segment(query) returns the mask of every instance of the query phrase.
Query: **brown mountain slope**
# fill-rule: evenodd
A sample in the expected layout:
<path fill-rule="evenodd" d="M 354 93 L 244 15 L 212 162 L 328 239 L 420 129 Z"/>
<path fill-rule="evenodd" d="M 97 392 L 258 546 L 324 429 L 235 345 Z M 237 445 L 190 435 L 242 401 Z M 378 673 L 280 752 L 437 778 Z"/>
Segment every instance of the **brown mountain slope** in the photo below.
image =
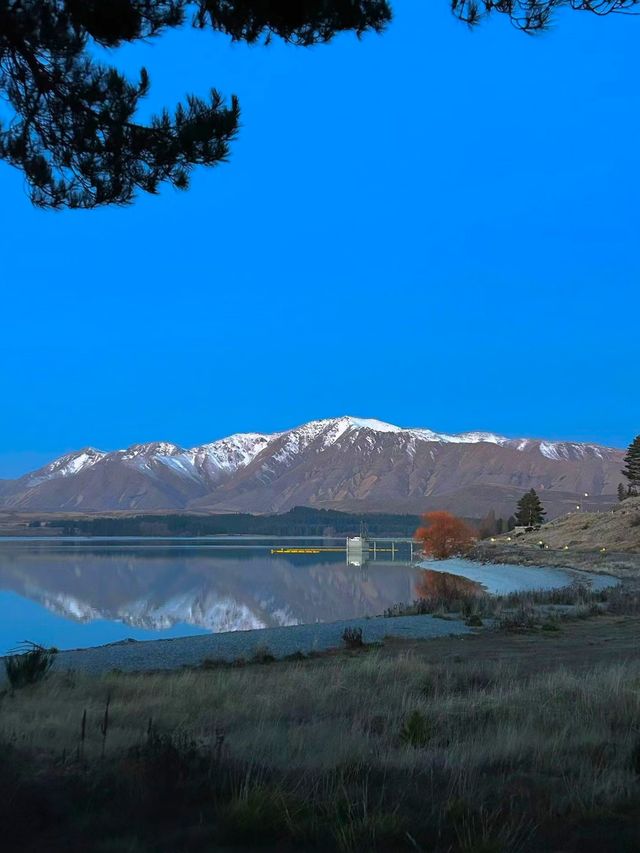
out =
<path fill-rule="evenodd" d="M 375 441 L 368 430 L 347 433 L 328 446 L 322 434 L 310 442 L 303 453 L 288 454 L 284 435 L 278 445 L 268 447 L 247 466 L 209 495 L 191 502 L 189 506 L 229 511 L 280 512 L 301 505 L 347 510 L 417 512 L 432 508 L 448 509 L 470 517 L 478 517 L 493 508 L 498 514 L 510 515 L 520 494 L 533 487 L 541 493 L 550 517 L 565 512 L 587 491 L 594 502 L 610 505 L 619 481 L 622 453 L 603 449 L 597 453 L 572 452 L 552 458 L 541 453 L 541 441 L 528 441 L 526 447 L 514 442 L 499 444 L 488 441 L 469 443 L 442 443 L 391 433 L 376 434 Z"/>
<path fill-rule="evenodd" d="M 591 444 L 508 438 L 488 433 L 441 434 L 425 429 L 405 429 L 375 420 L 344 417 L 310 422 L 284 432 L 268 435 L 253 433 L 240 434 L 190 449 L 162 441 L 107 453 L 88 447 L 65 456 L 36 471 L 1 486 L 0 507 L 24 511 L 204 510 L 209 511 L 284 512 L 297 505 L 356 511 L 417 512 L 439 507 L 470 517 L 482 517 L 491 509 L 503 517 L 511 514 L 521 493 L 533 487 L 540 493 L 550 518 L 566 512 L 588 492 L 591 506 L 613 504 L 622 465 L 622 451 Z"/>

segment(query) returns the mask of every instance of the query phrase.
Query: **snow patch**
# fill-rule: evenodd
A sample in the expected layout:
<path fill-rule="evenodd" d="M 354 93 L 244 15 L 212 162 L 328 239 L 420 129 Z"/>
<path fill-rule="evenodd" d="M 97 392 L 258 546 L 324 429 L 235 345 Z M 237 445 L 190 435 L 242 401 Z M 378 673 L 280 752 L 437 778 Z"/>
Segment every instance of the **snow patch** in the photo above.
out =
<path fill-rule="evenodd" d="M 558 461 L 562 459 L 566 454 L 561 454 L 559 451 L 559 446 L 553 443 L 547 442 L 540 442 L 539 448 L 542 455 L 549 459 Z"/>

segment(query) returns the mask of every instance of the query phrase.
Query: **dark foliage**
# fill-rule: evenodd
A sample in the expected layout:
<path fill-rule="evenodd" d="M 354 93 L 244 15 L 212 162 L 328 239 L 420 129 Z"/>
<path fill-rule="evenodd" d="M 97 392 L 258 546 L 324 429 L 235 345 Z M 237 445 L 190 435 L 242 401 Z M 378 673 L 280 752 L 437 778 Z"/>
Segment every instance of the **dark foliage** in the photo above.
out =
<path fill-rule="evenodd" d="M 44 679 L 53 665 L 57 651 L 53 648 L 46 648 L 33 642 L 25 641 L 16 652 L 4 658 L 5 669 L 8 681 L 13 689 L 18 689 L 38 682 Z"/>
<path fill-rule="evenodd" d="M 355 649 L 362 648 L 364 644 L 362 628 L 347 627 L 343 632 L 342 639 L 346 647 L 350 649 Z"/>
<path fill-rule="evenodd" d="M 630 766 L 632 770 L 636 775 L 640 776 L 640 740 L 637 740 L 632 748 L 630 758 Z"/>
<path fill-rule="evenodd" d="M 274 35 L 294 44 L 308 46 L 321 42 L 329 42 L 338 32 L 353 31 L 360 37 L 368 30 L 381 31 L 391 18 L 391 7 L 385 0 L 198 0 L 197 7 L 195 22 L 200 27 L 210 26 L 229 35 L 235 40 L 242 40 L 252 43 L 264 38 L 268 42 Z"/>
<path fill-rule="evenodd" d="M 369 514 L 354 514 L 331 510 L 296 507 L 286 513 L 262 516 L 245 513 L 218 515 L 141 515 L 126 517 L 103 517 L 45 521 L 43 526 L 61 531 L 64 535 L 101 536 L 137 536 L 156 535 L 193 536 L 242 533 L 277 536 L 335 536 L 358 535 L 363 524 L 371 535 L 411 537 L 420 519 L 417 515 Z M 31 522 L 40 526 L 41 521 Z"/>
<path fill-rule="evenodd" d="M 628 495 L 633 496 L 640 494 L 640 435 L 637 435 L 628 448 L 624 460 L 625 466 L 622 472 L 629 482 Z"/>
<path fill-rule="evenodd" d="M 275 662 L 276 658 L 267 645 L 259 645 L 256 649 L 251 659 L 251 663 L 262 664 L 267 664 Z"/>
<path fill-rule="evenodd" d="M 541 500 L 533 488 L 518 501 L 516 516 L 516 524 L 529 527 L 543 524 L 545 513 Z"/>
<path fill-rule="evenodd" d="M 135 83 L 110 66 L 97 61 L 91 47 L 116 48 L 123 44 L 157 36 L 165 30 L 183 25 L 188 16 L 195 27 L 217 30 L 236 40 L 268 42 L 274 35 L 301 46 L 328 41 L 337 33 L 348 29 L 360 35 L 369 30 L 380 31 L 391 17 L 386 0 L 286 0 L 90 0 L 0 0 L 0 92 L 14 113 L 9 125 L 0 128 L 0 157 L 24 171 L 33 203 L 44 208 L 89 208 L 107 204 L 128 204 L 140 189 L 154 194 L 163 181 L 183 190 L 188 187 L 190 171 L 197 165 L 212 166 L 225 160 L 239 125 L 239 104 L 234 95 L 227 104 L 215 89 L 204 99 L 190 95 L 172 111 L 164 110 L 144 125 L 134 119 L 140 102 L 149 90 L 149 75 L 143 67 Z"/>
<path fill-rule="evenodd" d="M 402 743 L 415 748 L 418 748 L 427 746 L 432 737 L 432 727 L 429 720 L 418 710 L 414 710 L 402 725 L 399 736 Z"/>
<path fill-rule="evenodd" d="M 509 17 L 515 27 L 529 33 L 535 33 L 546 29 L 550 24 L 555 13 L 563 9 L 590 12 L 600 16 L 611 14 L 633 14 L 637 9 L 640 0 L 451 0 L 452 11 L 459 19 L 471 25 L 475 25 L 492 13 L 504 14 Z"/>
<path fill-rule="evenodd" d="M 367 31 L 381 32 L 392 17 L 388 0 L 0 0 L 0 92 L 14 114 L 7 127 L 0 126 L 0 157 L 24 171 L 33 203 L 44 208 L 87 207 L 130 203 L 139 190 L 155 193 L 163 182 L 186 190 L 192 169 L 198 165 L 212 166 L 224 161 L 239 126 L 239 103 L 233 95 L 227 103 L 214 88 L 206 99 L 191 95 L 171 111 L 165 109 L 144 125 L 134 119 L 140 102 L 149 90 L 149 75 L 143 67 L 136 82 L 128 81 L 117 69 L 97 60 L 94 47 L 113 49 L 130 42 L 156 37 L 187 22 L 199 29 L 209 28 L 236 41 L 268 43 L 275 37 L 303 47 L 329 42 L 339 32 L 350 31 L 361 37 Z M 633 13 L 640 0 L 451 0 L 453 15 L 473 26 L 490 13 L 506 14 L 517 27 L 530 33 L 547 27 L 554 12 L 564 7 L 598 14 Z"/>

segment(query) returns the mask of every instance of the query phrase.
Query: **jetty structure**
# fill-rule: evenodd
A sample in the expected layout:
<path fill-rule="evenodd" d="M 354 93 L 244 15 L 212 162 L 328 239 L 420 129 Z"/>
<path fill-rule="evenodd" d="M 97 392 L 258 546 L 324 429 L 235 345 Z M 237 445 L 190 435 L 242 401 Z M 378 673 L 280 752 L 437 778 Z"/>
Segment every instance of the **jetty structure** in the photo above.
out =
<path fill-rule="evenodd" d="M 338 553 L 346 553 L 347 564 L 360 566 L 369 561 L 413 562 L 415 550 L 419 546 L 413 538 L 393 537 L 369 537 L 365 535 L 347 537 L 345 546 L 333 545 L 335 546 L 314 545 L 306 546 L 300 545 L 284 546 L 271 549 L 271 555 L 303 554 L 316 555 L 329 552 Z"/>
<path fill-rule="evenodd" d="M 415 542 L 412 538 L 390 537 L 367 537 L 362 535 L 346 538 L 346 551 L 347 563 L 354 565 L 360 565 L 370 560 L 376 560 L 379 555 L 384 555 L 383 559 L 394 562 L 396 559 L 406 562 L 407 558 L 413 563 Z"/>

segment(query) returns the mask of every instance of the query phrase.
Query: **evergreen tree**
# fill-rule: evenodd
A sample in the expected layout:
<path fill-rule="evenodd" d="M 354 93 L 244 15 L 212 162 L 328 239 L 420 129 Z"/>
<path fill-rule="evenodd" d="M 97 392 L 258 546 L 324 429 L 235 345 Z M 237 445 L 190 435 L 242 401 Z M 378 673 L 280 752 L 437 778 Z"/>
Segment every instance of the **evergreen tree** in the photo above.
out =
<path fill-rule="evenodd" d="M 507 530 L 509 531 L 513 531 L 516 525 L 516 520 L 515 516 L 511 515 L 507 520 Z"/>
<path fill-rule="evenodd" d="M 625 466 L 622 471 L 623 475 L 628 479 L 629 483 L 628 495 L 640 495 L 640 435 L 637 435 L 628 448 L 624 460 Z"/>
<path fill-rule="evenodd" d="M 517 503 L 516 522 L 517 526 L 534 526 L 542 524 L 546 513 L 540 500 L 533 487 L 529 492 L 525 493 Z"/>
<path fill-rule="evenodd" d="M 189 14 L 193 27 L 217 31 L 236 41 L 268 43 L 274 36 L 301 47 L 329 41 L 339 32 L 349 30 L 360 36 L 369 30 L 381 31 L 392 16 L 387 0 L 163 0 L 0 0 L 0 96 L 13 114 L 7 126 L 0 125 L 0 157 L 24 171 L 33 203 L 44 208 L 79 207 L 129 203 L 140 189 L 154 194 L 163 181 L 183 190 L 187 185 L 194 165 L 214 165 L 225 160 L 239 125 L 239 103 L 233 95 L 228 103 L 213 89 L 206 100 L 190 95 L 171 112 L 165 109 L 144 125 L 135 119 L 139 102 L 149 91 L 149 76 L 143 67 L 135 83 L 91 54 L 93 48 L 113 49 L 126 43 L 145 40 L 182 25 Z"/>
<path fill-rule="evenodd" d="M 138 103 L 149 91 L 149 76 L 143 67 L 135 83 L 91 54 L 93 48 L 112 50 L 124 44 L 152 38 L 189 20 L 194 27 L 218 32 L 235 41 L 268 43 L 275 37 L 302 47 L 328 42 L 339 32 L 350 31 L 360 36 L 369 31 L 381 32 L 391 19 L 390 0 L 0 0 L 0 94 L 12 115 L 6 127 L 0 123 L 0 157 L 24 172 L 33 203 L 44 208 L 87 207 L 130 203 L 139 190 L 155 193 L 163 181 L 184 190 L 195 165 L 212 166 L 225 161 L 239 125 L 239 103 L 233 95 L 228 102 L 213 88 L 206 100 L 190 95 L 171 112 L 165 109 L 144 125 L 135 119 Z M 516 27 L 528 32 L 546 28 L 554 11 L 564 7 L 601 14 L 634 12 L 640 0 L 458 0 L 449 0 L 453 15 L 473 26 L 490 13 L 506 14 Z"/>
<path fill-rule="evenodd" d="M 628 491 L 625 487 L 623 483 L 619 483 L 617 491 L 618 496 L 618 500 L 621 502 L 625 500 L 628 496 Z"/>

